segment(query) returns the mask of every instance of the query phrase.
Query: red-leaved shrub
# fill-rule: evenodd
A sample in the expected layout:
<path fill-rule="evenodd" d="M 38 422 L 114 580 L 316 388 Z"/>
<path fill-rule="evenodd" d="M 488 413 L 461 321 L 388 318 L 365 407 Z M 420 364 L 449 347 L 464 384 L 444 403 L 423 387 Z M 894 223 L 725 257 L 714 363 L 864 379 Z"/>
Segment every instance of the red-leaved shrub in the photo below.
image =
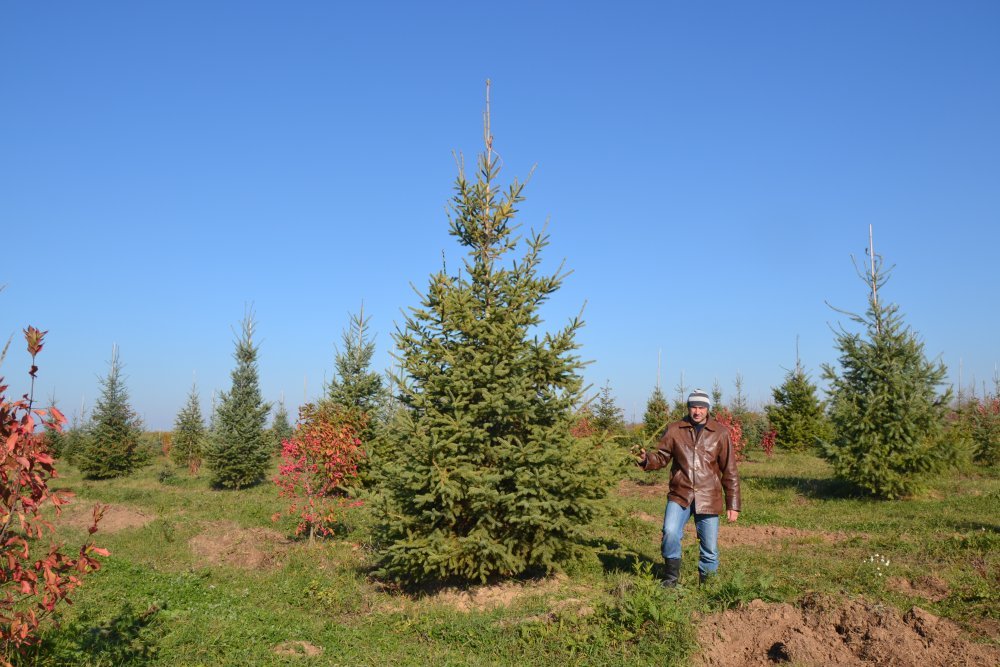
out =
<path fill-rule="evenodd" d="M 715 414 L 715 418 L 729 428 L 730 435 L 737 461 L 743 461 L 744 457 L 743 452 L 745 445 L 741 420 L 735 416 L 727 408 L 721 408 Z"/>
<path fill-rule="evenodd" d="M 7 399 L 7 386 L 0 377 L 0 664 L 9 667 L 14 656 L 36 642 L 40 625 L 62 602 L 69 603 L 69 594 L 82 583 L 81 576 L 100 568 L 96 555 L 108 555 L 107 550 L 96 547 L 92 540 L 83 544 L 75 558 L 60 552 L 60 545 L 52 544 L 42 553 L 37 542 L 47 532 L 54 532 L 53 526 L 39 515 L 46 502 L 52 504 L 58 514 L 71 494 L 58 495 L 49 489 L 49 481 L 57 476 L 53 458 L 47 450 L 44 437 L 35 433 L 36 418 L 47 421 L 49 428 L 60 432 L 66 418 L 54 407 L 47 410 L 35 409 L 32 402 L 34 381 L 38 370 L 34 360 L 42 348 L 45 332 L 29 326 L 24 332 L 32 362 L 30 371 L 32 391 L 17 400 Z M 95 505 L 90 533 L 95 533 L 104 508 Z"/>
<path fill-rule="evenodd" d="M 324 402 L 317 405 L 307 404 L 300 409 L 300 417 L 293 436 L 282 442 L 282 459 L 278 476 L 273 480 L 279 489 L 279 497 L 290 499 L 290 504 L 283 514 L 298 516 L 296 535 L 307 533 L 311 542 L 317 533 L 323 537 L 332 533 L 341 511 L 347 507 L 358 506 L 359 502 L 349 500 L 343 490 L 344 483 L 356 477 L 358 473 L 358 463 L 365 455 L 358 433 L 364 429 L 363 418 L 332 403 Z M 272 519 L 277 520 L 283 513 L 277 513 Z"/>

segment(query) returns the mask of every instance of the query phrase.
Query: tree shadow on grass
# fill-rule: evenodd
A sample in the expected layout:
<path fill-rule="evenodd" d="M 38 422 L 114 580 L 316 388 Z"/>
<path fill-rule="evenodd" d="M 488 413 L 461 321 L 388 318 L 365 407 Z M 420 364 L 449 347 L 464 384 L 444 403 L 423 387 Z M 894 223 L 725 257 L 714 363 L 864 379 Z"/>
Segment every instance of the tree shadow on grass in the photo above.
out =
<path fill-rule="evenodd" d="M 612 539 L 592 539 L 583 543 L 596 554 L 601 563 L 606 574 L 617 573 L 631 573 L 636 571 L 636 567 L 640 564 L 652 566 L 654 570 L 662 566 L 660 562 L 626 547 L 616 540 Z"/>
<path fill-rule="evenodd" d="M 98 664 L 121 665 L 147 665 L 155 656 L 161 630 L 156 618 L 162 607 L 155 604 L 141 612 L 136 612 L 130 604 L 125 602 L 120 613 L 110 620 L 95 625 L 83 619 L 65 625 L 46 638 L 36 648 L 35 660 L 41 664 Z"/>
<path fill-rule="evenodd" d="M 821 500 L 842 499 L 875 499 L 861 488 L 845 480 L 834 478 L 814 478 L 783 476 L 777 477 L 764 477 L 752 478 L 754 486 L 765 489 L 778 490 L 791 489 L 808 498 Z"/>

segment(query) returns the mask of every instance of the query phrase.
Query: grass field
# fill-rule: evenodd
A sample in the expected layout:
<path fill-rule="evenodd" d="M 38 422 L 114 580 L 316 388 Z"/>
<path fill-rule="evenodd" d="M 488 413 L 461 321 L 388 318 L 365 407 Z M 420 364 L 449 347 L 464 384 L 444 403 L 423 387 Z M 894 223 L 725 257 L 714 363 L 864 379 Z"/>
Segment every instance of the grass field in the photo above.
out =
<path fill-rule="evenodd" d="M 290 523 L 270 520 L 281 507 L 272 483 L 237 492 L 210 490 L 205 477 L 191 477 L 162 459 L 128 479 L 86 482 L 68 465 L 55 486 L 76 492 L 74 506 L 59 521 L 59 539 L 69 546 L 85 539 L 85 514 L 95 501 L 111 505 L 97 541 L 112 552 L 63 611 L 60 627 L 46 630 L 43 644 L 21 661 L 28 665 L 567 665 L 687 665 L 697 650 L 696 626 L 705 615 L 759 600 L 796 603 L 809 594 L 873 600 L 902 611 L 916 605 L 959 623 L 972 641 L 996 643 L 1000 624 L 1000 477 L 996 469 L 953 472 L 932 481 L 917 498 L 891 503 L 863 499 L 832 479 L 826 463 L 808 454 L 778 454 L 772 459 L 756 458 L 741 464 L 744 510 L 738 523 L 721 527 L 721 575 L 704 587 L 697 587 L 695 540 L 686 537 L 682 587 L 668 591 L 659 587 L 659 522 L 666 494 L 664 473 L 630 473 L 607 500 L 604 516 L 590 529 L 585 556 L 562 575 L 459 589 L 449 588 L 403 592 L 372 579 L 372 514 L 364 507 L 347 516 L 338 536 L 314 543 L 292 539 Z"/>

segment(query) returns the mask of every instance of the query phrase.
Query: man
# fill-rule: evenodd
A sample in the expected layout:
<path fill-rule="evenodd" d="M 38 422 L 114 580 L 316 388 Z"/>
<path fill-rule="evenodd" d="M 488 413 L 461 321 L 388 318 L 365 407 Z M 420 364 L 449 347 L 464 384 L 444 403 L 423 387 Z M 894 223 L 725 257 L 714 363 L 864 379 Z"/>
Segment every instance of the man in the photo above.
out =
<path fill-rule="evenodd" d="M 666 575 L 663 584 L 668 587 L 677 586 L 681 564 L 681 539 L 685 523 L 693 514 L 699 543 L 699 578 L 702 583 L 718 570 L 718 545 L 719 516 L 723 509 L 723 491 L 725 495 L 725 506 L 728 522 L 736 522 L 740 509 L 740 488 L 735 454 L 728 428 L 709 415 L 711 400 L 703 390 L 697 389 L 688 396 L 688 416 L 683 420 L 670 424 L 653 451 L 640 450 L 638 464 L 646 471 L 661 468 L 672 462 L 668 497 L 663 526 L 662 553 L 666 563 Z"/>

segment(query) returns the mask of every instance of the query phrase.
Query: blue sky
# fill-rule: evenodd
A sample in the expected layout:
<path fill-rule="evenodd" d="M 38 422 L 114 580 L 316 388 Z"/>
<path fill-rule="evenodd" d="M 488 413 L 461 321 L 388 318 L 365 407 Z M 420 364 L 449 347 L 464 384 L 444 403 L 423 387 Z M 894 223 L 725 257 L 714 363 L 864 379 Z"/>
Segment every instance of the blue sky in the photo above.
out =
<path fill-rule="evenodd" d="M 118 344 L 133 404 L 151 429 L 170 428 L 195 376 L 207 411 L 211 392 L 228 388 L 235 328 L 252 302 L 260 336 L 260 372 L 265 398 L 294 406 L 319 394 L 349 316 L 364 302 L 377 341 L 376 368 L 389 366 L 393 329 L 445 255 L 456 266 L 462 253 L 447 232 L 446 207 L 456 173 L 453 150 L 472 161 L 481 148 L 484 81 L 492 79 L 492 127 L 505 181 L 534 171 L 519 218 L 525 231 L 548 224 L 546 263 L 554 271 L 562 260 L 573 272 L 543 311 L 547 329 L 557 329 L 586 304 L 580 342 L 594 391 L 607 381 L 627 415 L 640 415 L 658 376 L 669 395 L 683 373 L 688 388 L 720 382 L 728 399 L 738 372 L 752 401 L 764 402 L 795 361 L 797 337 L 802 362 L 817 380 L 821 363 L 837 361 L 832 328 L 847 320 L 825 305 L 863 311 L 867 295 L 850 262 L 863 256 L 871 223 L 877 249 L 896 269 L 881 298 L 897 303 L 932 357 L 941 356 L 954 382 L 990 381 L 1000 359 L 996 261 L 1000 236 L 1000 3 L 907 2 L 331 3 L 320 2 L 4 3 L 0 6 L 0 224 L 6 244 L 0 272 L 0 335 L 16 337 L 2 370 L 16 392 L 27 389 L 21 329 L 30 324 L 49 331 L 36 394 L 55 397 L 67 415 L 93 405 L 114 344 Z"/>

